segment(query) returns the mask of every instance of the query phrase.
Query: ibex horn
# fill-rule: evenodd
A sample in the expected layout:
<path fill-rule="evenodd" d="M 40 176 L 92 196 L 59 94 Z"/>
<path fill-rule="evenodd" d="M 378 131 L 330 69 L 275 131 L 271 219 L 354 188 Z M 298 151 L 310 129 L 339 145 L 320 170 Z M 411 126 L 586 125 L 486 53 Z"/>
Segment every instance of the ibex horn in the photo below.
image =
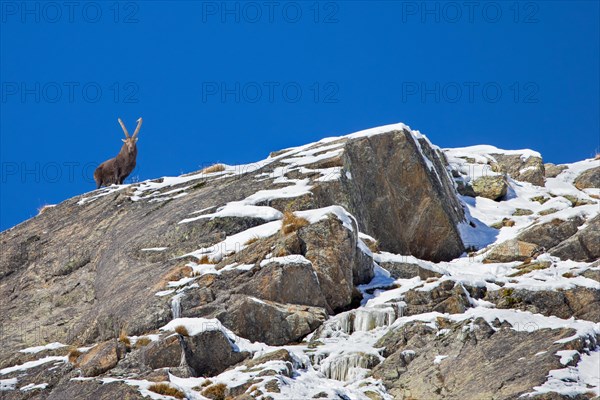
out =
<path fill-rule="evenodd" d="M 138 134 L 142 124 L 142 118 L 140 117 L 137 121 L 137 125 L 133 135 L 133 136 L 131 137 L 136 138 Z"/>
<path fill-rule="evenodd" d="M 130 137 L 126 128 L 124 124 L 120 118 L 118 118 L 118 121 L 122 128 L 127 139 L 128 138 Z"/>

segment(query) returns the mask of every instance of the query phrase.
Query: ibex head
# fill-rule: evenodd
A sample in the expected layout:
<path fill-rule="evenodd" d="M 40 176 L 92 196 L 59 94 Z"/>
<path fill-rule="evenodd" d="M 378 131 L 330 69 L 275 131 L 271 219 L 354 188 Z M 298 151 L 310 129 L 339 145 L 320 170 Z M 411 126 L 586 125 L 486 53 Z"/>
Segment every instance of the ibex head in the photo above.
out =
<path fill-rule="evenodd" d="M 130 136 L 124 124 L 119 117 L 118 121 L 122 128 L 127 139 L 121 139 L 126 144 L 124 145 L 129 153 L 133 153 L 136 148 L 136 144 L 138 140 L 137 136 L 141 127 L 142 123 L 142 118 L 140 117 L 137 121 L 137 125 L 135 130 L 133 136 Z"/>

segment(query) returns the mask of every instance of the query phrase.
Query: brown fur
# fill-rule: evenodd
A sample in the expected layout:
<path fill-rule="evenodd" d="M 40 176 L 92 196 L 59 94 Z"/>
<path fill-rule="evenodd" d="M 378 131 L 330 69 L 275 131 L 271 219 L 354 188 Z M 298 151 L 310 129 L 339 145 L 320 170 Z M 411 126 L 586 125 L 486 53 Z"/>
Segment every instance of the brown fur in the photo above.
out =
<path fill-rule="evenodd" d="M 127 131 L 123 125 L 123 129 L 127 138 L 123 139 L 124 143 L 120 151 L 117 156 L 106 161 L 98 166 L 94 173 L 94 177 L 98 189 L 103 186 L 109 186 L 113 184 L 123 184 L 124 181 L 134 169 L 136 165 L 137 149 L 137 135 L 141 122 L 140 118 L 136 132 L 132 137 L 129 137 Z"/>

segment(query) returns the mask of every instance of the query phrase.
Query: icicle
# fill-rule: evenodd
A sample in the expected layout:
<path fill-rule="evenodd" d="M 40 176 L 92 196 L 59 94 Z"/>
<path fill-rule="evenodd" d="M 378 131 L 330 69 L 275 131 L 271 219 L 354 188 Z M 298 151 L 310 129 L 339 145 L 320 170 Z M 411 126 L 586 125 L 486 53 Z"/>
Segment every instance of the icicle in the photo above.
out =
<path fill-rule="evenodd" d="M 378 309 L 359 309 L 355 310 L 353 329 L 355 331 L 368 331 L 379 327 L 391 325 L 394 321 L 396 316 L 394 309 L 390 307 Z"/>
<path fill-rule="evenodd" d="M 173 319 L 180 318 L 181 314 L 181 298 L 182 296 L 183 295 L 179 294 L 174 296 L 171 300 L 171 305 L 172 317 Z"/>
<path fill-rule="evenodd" d="M 338 321 L 338 325 L 341 331 L 348 334 L 352 333 L 352 329 L 354 321 L 354 316 L 352 312 L 346 312 L 348 313 L 341 314 Z"/>
<path fill-rule="evenodd" d="M 320 370 L 327 378 L 342 381 L 353 381 L 362 377 L 368 368 L 372 367 L 372 358 L 370 355 L 363 353 L 351 353 L 340 355 L 331 360 L 328 360 L 322 364 Z"/>
<path fill-rule="evenodd" d="M 184 345 L 181 344 L 181 350 L 180 365 L 178 366 L 183 367 L 187 367 L 188 365 L 186 361 L 186 356 L 185 349 Z"/>

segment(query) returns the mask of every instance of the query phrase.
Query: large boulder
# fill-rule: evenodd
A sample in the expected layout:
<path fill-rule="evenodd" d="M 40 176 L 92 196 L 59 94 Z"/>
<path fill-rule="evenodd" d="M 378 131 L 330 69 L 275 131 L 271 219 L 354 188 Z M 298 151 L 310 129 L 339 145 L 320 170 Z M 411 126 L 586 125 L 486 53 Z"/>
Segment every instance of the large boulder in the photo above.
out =
<path fill-rule="evenodd" d="M 585 227 L 566 240 L 549 250 L 550 254 L 559 257 L 564 260 L 570 259 L 576 261 L 593 262 L 600 258 L 600 214 L 585 223 Z"/>
<path fill-rule="evenodd" d="M 494 153 L 490 154 L 495 160 L 491 165 L 493 171 L 509 174 L 514 179 L 520 181 L 528 182 L 538 186 L 544 186 L 545 180 L 545 170 L 543 162 L 540 157 L 530 155 L 514 154 L 499 154 Z"/>
<path fill-rule="evenodd" d="M 548 178 L 554 178 L 568 168 L 566 165 L 556 165 L 552 163 L 545 163 L 544 165 L 545 177 Z"/>
<path fill-rule="evenodd" d="M 389 272 L 391 277 L 395 279 L 410 279 L 416 277 L 418 277 L 423 280 L 430 278 L 436 277 L 438 278 L 443 276 L 439 273 L 423 267 L 416 263 L 392 261 L 384 261 L 379 263 L 380 266 Z"/>
<path fill-rule="evenodd" d="M 549 222 L 533 225 L 518 235 L 517 239 L 521 241 L 535 244 L 546 249 L 550 249 L 578 232 L 578 227 L 582 225 L 585 221 L 580 217 L 577 216 L 566 220 L 554 219 Z"/>
<path fill-rule="evenodd" d="M 298 342 L 324 322 L 327 317 L 326 309 L 315 307 L 277 303 L 244 296 L 232 296 L 226 310 L 214 312 L 214 315 L 227 327 L 240 336 L 249 340 L 262 342 L 272 345 L 282 345 L 294 342 Z"/>
<path fill-rule="evenodd" d="M 465 249 L 456 226 L 465 219 L 463 211 L 445 167 L 443 156 L 436 150 L 432 148 L 426 139 L 417 137 L 407 130 L 350 139 L 344 147 L 340 191 L 346 194 L 336 196 L 357 219 L 360 230 L 378 239 L 381 250 L 399 254 L 409 254 L 420 258 L 434 261 L 449 260 L 461 255 Z"/>
<path fill-rule="evenodd" d="M 468 295 L 463 286 L 450 280 L 443 281 L 431 290 L 425 290 L 413 289 L 404 294 L 403 299 L 406 304 L 401 313 L 406 316 L 432 312 L 455 314 L 463 313 L 470 305 Z"/>
<path fill-rule="evenodd" d="M 298 233 L 303 245 L 303 255 L 311 262 L 323 294 L 331 310 L 340 310 L 351 304 L 353 299 L 355 276 L 364 275 L 364 270 L 372 271 L 372 259 L 360 257 L 361 250 L 357 246 L 358 230 L 351 231 L 345 227 L 338 218 L 328 218 L 317 223 L 310 225 Z"/>
<path fill-rule="evenodd" d="M 565 319 L 573 317 L 589 321 L 600 322 L 600 291 L 595 289 L 580 287 L 576 287 L 572 289 L 557 291 L 540 290 L 534 291 L 523 289 L 504 288 L 496 291 L 488 291 L 485 296 L 485 299 L 495 304 L 499 308 L 512 308 L 530 312 L 535 314 L 539 313 L 548 316 L 554 316 Z"/>
<path fill-rule="evenodd" d="M 170 336 L 160 338 L 160 340 L 154 341 L 139 350 L 140 354 L 141 362 L 153 369 L 157 369 L 171 367 L 176 367 L 182 364 L 182 350 L 178 335 L 168 335 Z"/>
<path fill-rule="evenodd" d="M 195 372 L 199 376 L 213 376 L 219 374 L 229 367 L 238 363 L 249 357 L 250 353 L 238 350 L 234 346 L 226 335 L 218 328 L 213 330 L 206 330 L 196 335 L 184 337 L 183 339 L 189 353 L 186 354 L 186 360 L 188 364 Z"/>
<path fill-rule="evenodd" d="M 472 182 L 472 188 L 476 196 L 479 196 L 491 199 L 492 200 L 499 200 L 506 196 L 508 188 L 508 184 L 505 177 L 501 175 L 491 175 L 489 176 L 483 176 L 476 179 Z"/>
<path fill-rule="evenodd" d="M 600 188 L 600 166 L 593 168 L 589 169 L 583 172 L 574 180 L 574 186 L 581 190 L 587 188 Z"/>
<path fill-rule="evenodd" d="M 541 251 L 540 246 L 533 243 L 526 242 L 515 239 L 510 239 L 494 246 L 485 256 L 484 262 L 491 263 L 504 263 L 516 261 L 524 261 L 537 255 Z"/>
<path fill-rule="evenodd" d="M 120 359 L 124 357 L 126 353 L 125 345 L 115 339 L 113 339 L 99 344 L 95 346 L 90 350 L 79 357 L 76 364 L 81 370 L 83 375 L 87 377 L 97 376 L 115 367 Z"/>
<path fill-rule="evenodd" d="M 291 262 L 274 261 L 265 263 L 253 277 L 249 284 L 244 286 L 243 293 L 262 299 L 282 303 L 301 304 L 305 305 L 325 308 L 329 306 L 314 268 L 311 264 L 294 261 L 293 254 L 290 258 Z"/>

